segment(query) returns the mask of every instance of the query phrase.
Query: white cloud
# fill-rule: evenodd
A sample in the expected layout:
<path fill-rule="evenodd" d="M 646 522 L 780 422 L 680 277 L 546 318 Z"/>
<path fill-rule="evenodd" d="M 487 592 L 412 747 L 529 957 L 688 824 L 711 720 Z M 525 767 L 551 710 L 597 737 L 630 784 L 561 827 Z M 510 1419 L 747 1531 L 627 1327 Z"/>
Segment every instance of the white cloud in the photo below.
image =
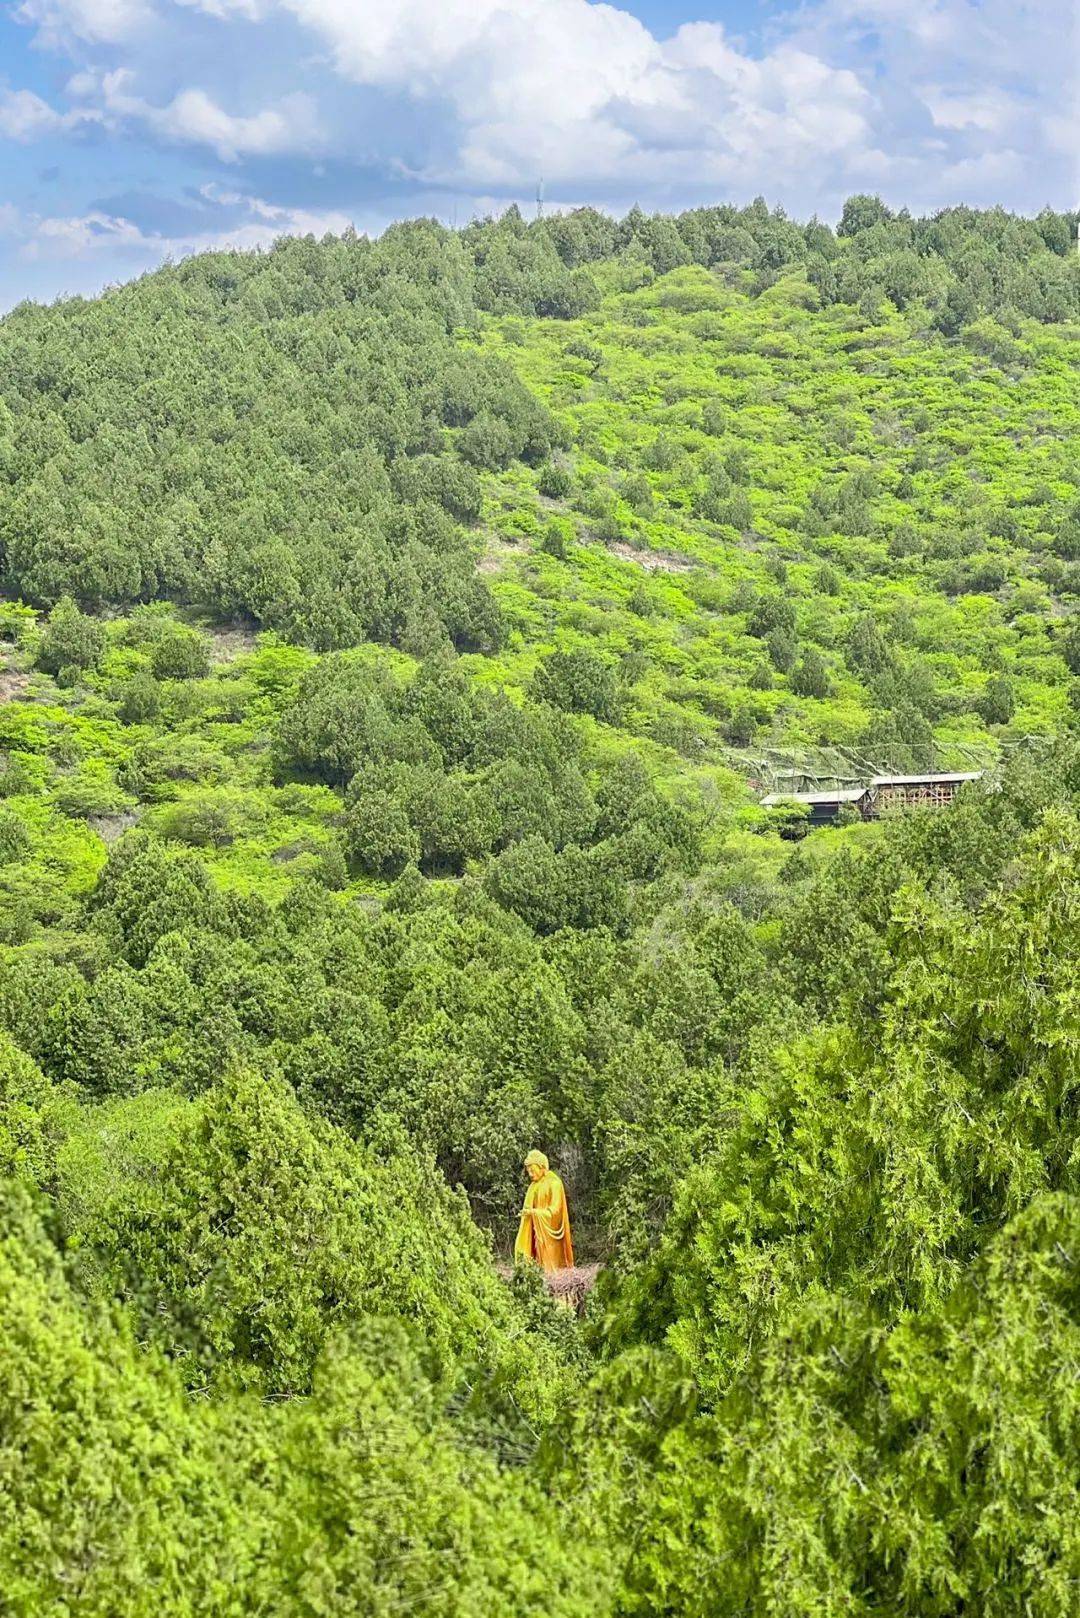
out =
<path fill-rule="evenodd" d="M 318 126 L 314 103 L 300 92 L 285 98 L 275 107 L 264 108 L 250 116 L 235 116 L 228 113 L 200 88 L 190 88 L 181 92 L 166 106 L 159 108 L 142 105 L 140 112 L 148 124 L 167 139 L 210 146 L 223 161 L 234 162 L 241 156 L 266 155 L 309 149 L 317 140 Z"/>
<path fill-rule="evenodd" d="M 891 143 L 896 178 L 905 184 L 902 200 L 919 207 L 963 200 L 958 185 L 998 174 L 998 199 L 1025 209 L 1039 206 L 1049 186 L 1059 207 L 1074 204 L 1080 156 L 1080 8 L 1072 0 L 828 0 L 816 0 L 798 14 L 796 41 L 832 60 L 843 59 L 881 87 L 894 137 Z M 947 161 L 941 162 L 921 116 L 946 142 Z M 965 200 L 988 200 L 985 193 Z"/>
<path fill-rule="evenodd" d="M 943 184 L 957 196 L 985 202 L 1001 194 L 1004 188 L 1012 186 L 1025 175 L 1024 158 L 1016 151 L 1005 148 L 992 152 L 986 152 L 946 165 L 942 177 Z"/>
<path fill-rule="evenodd" d="M 131 219 L 94 210 L 81 215 L 19 217 L 14 209 L 0 208 L 0 231 L 19 239 L 21 256 L 29 260 L 82 260 L 99 256 L 151 263 L 205 251 L 266 248 L 282 236 L 340 234 L 352 224 L 347 214 L 336 210 L 321 211 L 281 207 L 241 193 L 223 192 L 212 186 L 202 188 L 206 203 L 239 212 L 239 218 L 227 227 L 213 227 L 172 236 L 144 230 Z"/>
<path fill-rule="evenodd" d="M 118 43 L 131 38 L 150 18 L 152 11 L 148 0 L 24 0 L 14 13 L 18 20 L 34 27 L 40 44 L 53 48 L 66 48 L 76 41 L 91 43 Z"/>
<path fill-rule="evenodd" d="M 1059 153 L 1071 162 L 1074 182 L 1071 200 L 1074 206 L 1080 195 L 1080 88 L 1069 102 L 1061 106 L 1044 109 L 1040 122 L 1047 144 L 1051 151 Z"/>
<path fill-rule="evenodd" d="M 102 121 L 102 113 L 93 109 L 79 109 L 60 114 L 40 97 L 28 90 L 0 91 L 0 136 L 21 142 L 29 142 L 46 136 L 64 132 L 83 124 Z"/>
<path fill-rule="evenodd" d="M 53 258 L 79 258 L 98 250 L 128 249 L 143 245 L 145 239 L 137 226 L 130 221 L 95 211 L 82 216 L 62 216 L 38 218 L 28 222 L 29 227 L 22 256 L 32 259 L 42 256 Z"/>
<path fill-rule="evenodd" d="M 280 4 L 325 41 L 338 72 L 351 82 L 449 105 L 462 132 L 458 147 L 423 171 L 427 180 L 478 185 L 524 184 L 541 173 L 556 183 L 615 184 L 733 177 L 748 162 L 759 172 L 778 163 L 798 169 L 866 143 L 871 96 L 850 70 L 834 68 L 812 52 L 783 46 L 758 59 L 733 47 L 717 23 L 693 23 L 661 42 L 628 12 L 586 0 L 366 0 L 280 0 Z"/>
<path fill-rule="evenodd" d="M 261 0 L 174 0 L 177 5 L 202 12 L 215 18 L 224 19 L 235 16 L 251 21 L 259 21 L 265 14 L 265 7 Z"/>
<path fill-rule="evenodd" d="M 226 163 L 304 155 L 352 165 L 367 189 L 376 170 L 423 191 L 528 196 L 540 176 L 563 197 L 653 204 L 747 197 L 759 191 L 801 213 L 835 213 L 844 193 L 880 188 L 892 202 L 930 208 L 962 199 L 961 186 L 977 188 L 970 199 L 1037 207 L 1045 198 L 1069 204 L 1080 142 L 1076 88 L 1076 0 L 812 0 L 772 14 L 764 45 L 747 47 L 714 22 L 689 21 L 662 39 L 627 10 L 590 0 L 24 0 L 17 15 L 75 56 L 68 92 L 76 110 L 58 112 L 27 91 L 0 98 L 0 132 L 24 141 L 94 116 L 109 127 L 203 149 Z M 258 103 L 240 100 L 243 85 L 260 86 Z"/>
<path fill-rule="evenodd" d="M 320 132 L 315 104 L 310 97 L 300 92 L 284 97 L 275 105 L 248 115 L 231 115 L 201 88 L 191 87 L 178 92 L 168 104 L 158 106 L 132 93 L 133 74 L 125 68 L 97 77 L 84 72 L 69 87 L 82 96 L 98 96 L 105 112 L 113 118 L 141 123 L 169 142 L 209 146 L 223 162 L 233 163 L 245 156 L 265 156 L 313 149 L 318 144 Z"/>
<path fill-rule="evenodd" d="M 797 171 L 816 157 L 835 157 L 865 144 L 870 97 L 853 73 L 785 43 L 761 59 L 738 51 L 717 24 L 689 24 L 662 43 L 628 12 L 588 0 L 364 0 L 176 0 L 176 10 L 200 10 L 227 27 L 230 19 L 270 23 L 273 12 L 290 15 L 321 40 L 338 75 L 352 86 L 392 93 L 449 112 L 455 131 L 443 154 L 425 160 L 413 177 L 430 184 L 508 187 L 533 182 L 541 171 L 554 184 L 598 186 L 731 181 L 745 169 L 778 166 Z M 320 150 L 324 137 L 314 98 L 297 92 L 250 113 L 234 112 L 206 87 L 186 85 L 161 104 L 139 93 L 137 70 L 127 65 L 103 73 L 84 67 L 69 80 L 69 93 L 111 120 L 143 125 L 165 140 L 208 146 L 223 160 Z M 148 0 L 25 0 L 19 15 L 56 39 L 119 40 L 149 16 Z M 334 155 L 357 155 L 339 113 Z M 42 128 L 49 109 L 39 103 Z"/>
<path fill-rule="evenodd" d="M 1014 120 L 1017 109 L 1013 98 L 993 90 L 950 91 L 936 85 L 928 85 L 921 88 L 921 97 L 929 109 L 935 125 L 941 128 L 957 130 L 974 129 L 990 132 L 998 132 Z"/>

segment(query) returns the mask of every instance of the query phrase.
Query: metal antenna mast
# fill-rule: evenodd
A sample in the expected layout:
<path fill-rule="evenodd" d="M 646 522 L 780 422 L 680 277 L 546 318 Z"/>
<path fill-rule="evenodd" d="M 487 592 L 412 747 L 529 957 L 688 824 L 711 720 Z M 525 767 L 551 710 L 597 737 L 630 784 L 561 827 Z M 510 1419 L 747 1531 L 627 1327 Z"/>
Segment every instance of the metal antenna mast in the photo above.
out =
<path fill-rule="evenodd" d="M 536 216 L 537 220 L 543 219 L 544 205 L 544 182 L 542 178 L 538 182 L 536 194 Z"/>

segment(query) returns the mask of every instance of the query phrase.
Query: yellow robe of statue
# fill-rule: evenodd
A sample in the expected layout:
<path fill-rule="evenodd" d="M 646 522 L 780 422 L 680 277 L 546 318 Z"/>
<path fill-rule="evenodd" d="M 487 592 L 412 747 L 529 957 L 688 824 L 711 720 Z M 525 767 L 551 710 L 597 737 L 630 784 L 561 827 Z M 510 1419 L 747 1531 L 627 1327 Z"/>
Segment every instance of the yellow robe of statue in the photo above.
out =
<path fill-rule="evenodd" d="M 546 1272 L 574 1267 L 574 1258 L 565 1191 L 561 1178 L 549 1168 L 540 1179 L 532 1182 L 526 1192 L 515 1249 L 515 1257 L 537 1262 Z"/>

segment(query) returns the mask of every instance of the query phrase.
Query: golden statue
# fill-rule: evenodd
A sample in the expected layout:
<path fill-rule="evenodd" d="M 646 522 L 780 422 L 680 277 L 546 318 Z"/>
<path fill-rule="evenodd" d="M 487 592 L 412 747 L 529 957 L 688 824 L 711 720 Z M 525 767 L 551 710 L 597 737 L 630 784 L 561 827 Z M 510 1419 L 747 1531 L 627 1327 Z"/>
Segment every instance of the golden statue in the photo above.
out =
<path fill-rule="evenodd" d="M 575 1266 L 565 1189 L 560 1178 L 549 1166 L 547 1156 L 533 1149 L 523 1161 L 531 1182 L 527 1189 L 515 1248 L 515 1259 L 525 1259 L 537 1263 L 546 1271 L 554 1271 Z"/>

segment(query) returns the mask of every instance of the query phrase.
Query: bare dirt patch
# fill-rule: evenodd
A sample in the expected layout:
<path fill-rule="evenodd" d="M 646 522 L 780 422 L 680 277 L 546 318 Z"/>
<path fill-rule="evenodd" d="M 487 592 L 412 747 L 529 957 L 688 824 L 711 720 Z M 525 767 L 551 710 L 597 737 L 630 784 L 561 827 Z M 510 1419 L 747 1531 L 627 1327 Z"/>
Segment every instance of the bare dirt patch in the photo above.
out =
<path fill-rule="evenodd" d="M 25 694 L 30 683 L 31 676 L 29 672 L 4 669 L 0 671 L 0 704 L 21 699 Z"/>
<path fill-rule="evenodd" d="M 259 631 L 253 624 L 210 629 L 207 636 L 211 644 L 211 661 L 216 664 L 227 663 L 254 650 Z"/>
<path fill-rule="evenodd" d="M 583 1311 L 586 1300 L 595 1284 L 601 1268 L 599 1262 L 546 1273 L 543 1278 L 548 1293 L 556 1300 L 575 1310 L 579 1315 Z M 513 1267 L 507 1263 L 500 1263 L 496 1265 L 497 1273 L 505 1280 L 509 1281 L 513 1273 Z"/>
<path fill-rule="evenodd" d="M 595 1263 L 547 1273 L 544 1278 L 549 1295 L 580 1313 L 588 1296 L 595 1284 L 601 1266 Z"/>
<path fill-rule="evenodd" d="M 662 572 L 674 574 L 681 574 L 693 571 L 701 565 L 688 558 L 672 553 L 663 553 L 645 549 L 637 549 L 624 542 L 618 542 L 608 547 L 610 553 L 620 559 L 637 565 L 650 572 Z"/>
<path fill-rule="evenodd" d="M 107 845 L 113 844 L 137 823 L 139 815 L 131 810 L 114 814 L 90 816 L 86 824 Z"/>
<path fill-rule="evenodd" d="M 489 576 L 501 572 L 508 560 L 528 554 L 528 546 L 501 539 L 492 539 L 488 544 L 483 555 L 477 560 L 477 570 L 480 574 Z"/>

